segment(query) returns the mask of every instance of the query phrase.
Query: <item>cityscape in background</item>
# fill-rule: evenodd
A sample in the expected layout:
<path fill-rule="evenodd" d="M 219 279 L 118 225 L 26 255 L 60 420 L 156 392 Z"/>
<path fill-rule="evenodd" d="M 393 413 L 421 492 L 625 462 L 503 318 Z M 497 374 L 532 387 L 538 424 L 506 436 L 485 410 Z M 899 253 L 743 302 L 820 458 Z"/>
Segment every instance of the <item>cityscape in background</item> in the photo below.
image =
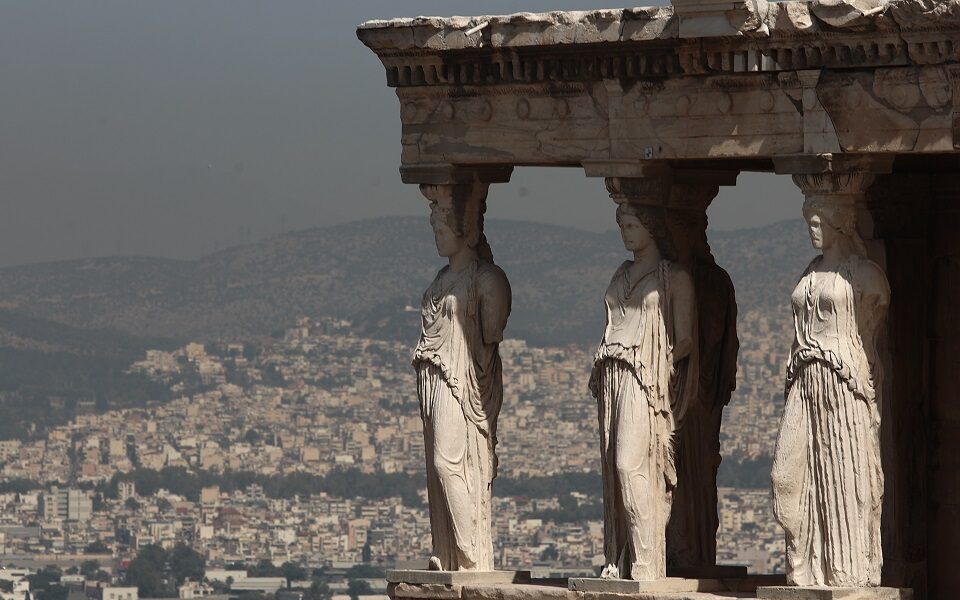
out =
<path fill-rule="evenodd" d="M 45 407 L 31 422 L 0 441 L 0 592 L 1 600 L 134 600 L 147 597 L 274 598 L 278 600 L 342 600 L 385 596 L 384 571 L 390 567 L 425 567 L 431 546 L 425 487 L 423 441 L 411 354 L 419 314 L 409 301 L 364 322 L 341 317 L 301 317 L 266 336 L 238 336 L 214 342 L 160 343 L 123 354 L 122 371 L 104 370 L 107 383 L 126 382 L 122 389 L 72 376 L 79 386 L 102 391 L 77 394 L 35 381 L 9 386 L 10 373 L 0 373 L 0 399 L 7 430 L 24 418 L 15 407 Z M 510 337 L 501 344 L 505 402 L 499 421 L 499 471 L 493 487 L 496 568 L 532 570 L 535 577 L 593 575 L 601 565 L 603 533 L 596 404 L 586 389 L 595 345 L 584 341 L 536 344 Z M 718 563 L 747 566 L 752 573 L 783 572 L 784 541 L 771 513 L 769 470 L 782 403 L 783 362 L 790 336 L 788 308 L 777 304 L 777 287 L 791 284 L 786 274 L 770 271 L 743 273 L 743 256 L 764 255 L 764 244 L 794 242 L 789 224 L 716 239 L 717 262 L 729 268 L 738 288 L 740 349 L 737 388 L 723 416 L 719 486 Z M 82 330 L 0 314 L 0 341 L 8 353 L 63 357 L 50 348 L 86 344 Z M 26 294 L 74 281 L 71 263 L 59 274 L 42 271 L 44 286 L 20 272 L 12 279 L 22 305 L 50 311 L 78 304 L 62 292 L 56 305 L 30 300 Z M 577 240 L 575 230 L 560 230 L 568 237 L 555 243 L 574 248 L 592 275 L 618 254 L 603 237 Z M 519 287 L 514 320 L 518 330 L 552 332 L 521 311 L 544 285 L 528 274 L 534 290 Z M 524 247 L 500 244 L 508 273 L 534 254 Z M 396 259 L 429 277 L 437 258 L 407 259 L 407 252 Z M 53 382 L 62 376 L 62 360 L 44 366 Z M 590 286 L 570 292 L 589 304 Z M 531 244 L 550 247 L 523 225 Z M 375 222 L 361 233 L 374 238 L 382 225 Z M 101 338 L 113 345 L 131 344 L 128 338 Z M 258 246 L 247 254 L 266 255 Z M 552 228 L 541 237 L 557 238 Z"/>

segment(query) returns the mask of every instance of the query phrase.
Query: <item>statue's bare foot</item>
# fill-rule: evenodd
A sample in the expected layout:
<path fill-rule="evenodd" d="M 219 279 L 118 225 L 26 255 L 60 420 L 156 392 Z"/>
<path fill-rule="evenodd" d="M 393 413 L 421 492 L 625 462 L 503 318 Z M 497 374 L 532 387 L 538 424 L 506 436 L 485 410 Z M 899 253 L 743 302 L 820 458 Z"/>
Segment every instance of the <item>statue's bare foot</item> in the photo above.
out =
<path fill-rule="evenodd" d="M 606 579 L 620 579 L 619 570 L 616 565 L 609 564 L 601 571 L 600 577 Z"/>
<path fill-rule="evenodd" d="M 428 566 L 429 570 L 434 571 L 442 571 L 443 569 L 442 565 L 439 559 L 435 556 L 431 556 L 429 560 Z"/>

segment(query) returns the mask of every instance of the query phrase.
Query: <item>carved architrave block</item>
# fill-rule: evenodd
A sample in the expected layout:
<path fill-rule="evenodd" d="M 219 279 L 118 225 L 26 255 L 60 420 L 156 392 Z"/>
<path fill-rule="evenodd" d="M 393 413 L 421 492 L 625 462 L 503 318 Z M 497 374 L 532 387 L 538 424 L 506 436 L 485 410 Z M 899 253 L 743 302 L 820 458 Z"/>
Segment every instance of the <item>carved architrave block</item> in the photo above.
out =
<path fill-rule="evenodd" d="M 953 138 L 953 147 L 960 150 L 960 66 L 952 65 L 945 69 L 951 84 L 952 98 L 952 112 L 951 127 Z"/>
<path fill-rule="evenodd" d="M 767 11 L 767 0 L 672 0 L 672 4 L 680 21 L 679 34 L 681 38 L 688 38 L 741 35 L 748 32 L 760 35 L 769 35 L 769 29 L 763 21 Z"/>

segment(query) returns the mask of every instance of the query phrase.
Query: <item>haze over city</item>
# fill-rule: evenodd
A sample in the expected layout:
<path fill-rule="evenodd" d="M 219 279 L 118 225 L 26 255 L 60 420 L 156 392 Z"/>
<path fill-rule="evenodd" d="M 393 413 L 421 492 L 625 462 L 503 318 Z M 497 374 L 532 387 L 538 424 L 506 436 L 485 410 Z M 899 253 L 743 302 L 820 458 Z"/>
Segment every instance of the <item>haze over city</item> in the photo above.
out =
<path fill-rule="evenodd" d="M 883 405 L 885 388 L 934 379 L 920 332 L 934 307 L 915 297 L 920 276 L 946 281 L 932 260 L 913 271 L 909 261 L 932 251 L 917 241 L 936 228 L 936 252 L 955 246 L 933 213 L 905 219 L 909 203 L 883 203 L 914 184 L 946 197 L 954 180 L 900 179 L 902 169 L 946 169 L 956 127 L 953 71 L 932 63 L 902 75 L 890 48 L 806 14 L 803 2 L 744 21 L 734 35 L 681 35 L 682 6 L 482 21 L 466 36 L 462 20 L 357 27 L 361 22 L 407 16 L 595 10 L 590 0 L 364 0 L 360 2 L 229 0 L 12 0 L 0 11 L 0 600 L 403 600 L 386 581 L 388 569 L 455 577 L 478 554 L 485 570 L 531 570 L 536 581 L 496 588 L 501 600 L 541 598 L 522 585 L 552 586 L 551 599 L 591 600 L 567 580 L 678 585 L 746 598 L 762 583 L 786 583 L 790 551 L 770 487 L 787 391 L 817 407 L 841 392 L 872 441 L 881 439 L 870 401 L 881 407 L 886 436 L 934 429 L 907 417 L 917 394 Z M 876 176 L 858 170 L 894 162 L 859 155 L 839 158 L 848 143 L 888 147 L 913 139 L 939 149 Z M 491 184 L 483 213 L 483 185 L 440 179 L 478 166 L 565 164 L 515 168 L 509 184 Z M 809 339 L 818 344 L 824 312 L 858 363 L 818 346 L 799 353 L 799 323 L 814 323 Z M 888 452 L 893 485 L 913 484 L 911 469 L 939 449 Z M 774 166 L 798 177 L 744 171 L 709 206 L 705 245 L 702 207 L 718 180 L 737 170 Z M 698 169 L 634 171 L 617 159 L 634 151 Z M 883 313 L 891 296 L 913 311 L 883 343 Z M 879 449 L 868 468 L 832 469 L 883 487 Z M 925 61 L 953 49 L 929 26 L 921 37 Z M 843 213 L 816 206 L 818 220 L 803 221 L 804 192 L 820 202 L 841 198 Z M 792 448 L 801 462 L 826 447 L 797 434 Z M 896 510 L 921 514 L 928 497 L 896 495 Z M 425 189 L 402 183 L 400 94 L 406 162 Z M 716 0 L 722 25 L 747 7 Z M 839 267 L 814 259 L 829 236 Z M 898 379 L 871 379 L 884 354 Z M 829 386 L 799 378 L 813 364 Z M 856 319 L 866 288 L 873 319 Z M 869 267 L 869 287 L 843 270 Z M 476 529 L 467 542 L 456 539 L 464 522 Z M 817 78 L 811 61 L 834 60 Z M 884 118 L 878 142 L 867 120 Z M 889 27 L 887 14 L 859 15 Z M 859 93 L 853 118 L 843 102 Z M 860 233 L 857 218 L 876 217 Z"/>
<path fill-rule="evenodd" d="M 4 219 L 0 219 L 0 266 L 113 254 L 191 258 L 286 231 L 387 215 L 426 215 L 425 202 L 415 187 L 399 183 L 399 103 L 385 84 L 380 62 L 355 38 L 355 26 L 368 19 L 427 14 L 469 14 L 592 8 L 584 0 L 360 2 L 263 2 L 232 0 L 131 3 L 120 0 L 75 3 L 25 0 L 5 2 L 0 9 L 0 189 Z M 587 179 L 580 169 L 517 169 L 510 184 L 493 187 L 488 216 L 573 226 L 595 231 L 614 229 L 613 209 L 600 180 Z M 800 194 L 786 176 L 744 174 L 736 188 L 722 191 L 710 212 L 712 228 L 724 229 L 757 226 L 800 216 Z"/>

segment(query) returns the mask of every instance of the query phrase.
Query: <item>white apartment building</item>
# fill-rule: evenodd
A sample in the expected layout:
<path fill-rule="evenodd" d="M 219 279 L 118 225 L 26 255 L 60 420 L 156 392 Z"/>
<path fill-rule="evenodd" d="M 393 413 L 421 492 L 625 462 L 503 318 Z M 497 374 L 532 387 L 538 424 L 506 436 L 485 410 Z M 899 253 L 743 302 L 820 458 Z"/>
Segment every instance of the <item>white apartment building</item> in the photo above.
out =
<path fill-rule="evenodd" d="M 44 492 L 40 498 L 39 511 L 45 522 L 63 521 L 86 522 L 91 518 L 93 510 L 92 498 L 89 492 L 78 489 L 67 489 L 54 486 L 48 492 Z"/>

